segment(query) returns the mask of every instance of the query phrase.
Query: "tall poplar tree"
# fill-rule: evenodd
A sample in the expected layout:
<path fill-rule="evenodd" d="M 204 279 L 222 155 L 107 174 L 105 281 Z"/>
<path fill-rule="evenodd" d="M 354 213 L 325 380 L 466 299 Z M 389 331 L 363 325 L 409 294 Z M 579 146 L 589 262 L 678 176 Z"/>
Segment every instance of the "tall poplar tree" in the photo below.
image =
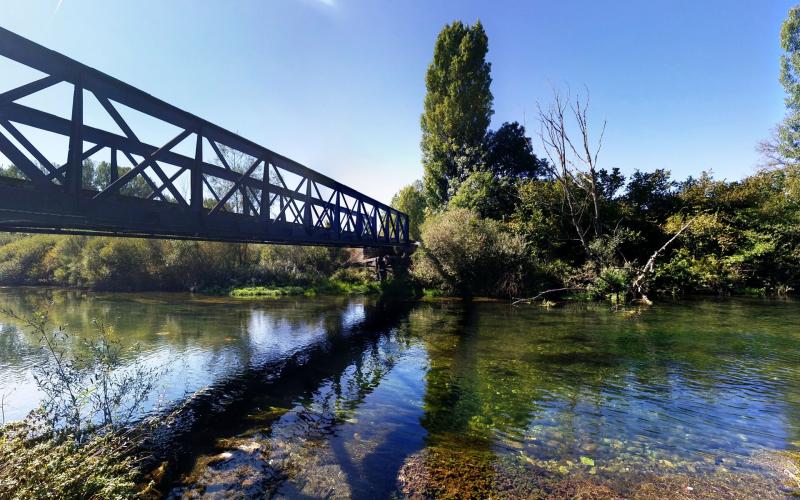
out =
<path fill-rule="evenodd" d="M 482 146 L 493 111 L 492 107 L 493 97 L 490 90 L 491 78 L 490 74 L 491 66 L 485 59 L 488 49 L 488 39 L 480 21 L 470 26 L 458 21 L 444 27 L 436 41 L 433 60 L 427 70 L 426 79 L 427 92 L 424 103 L 424 111 L 421 118 L 422 138 L 421 144 L 424 169 L 424 187 L 429 206 L 434 209 L 443 207 L 448 202 L 450 182 L 454 179 L 465 178 L 470 167 L 463 157 L 475 156 Z"/>
<path fill-rule="evenodd" d="M 774 136 L 768 140 L 761 143 L 758 148 L 766 158 L 768 166 L 777 167 L 783 167 L 800 163 L 800 6 L 794 6 L 789 12 L 781 27 L 780 42 L 783 53 L 780 62 L 780 82 L 784 88 L 786 95 L 785 102 L 787 113 L 783 121 L 776 127 Z"/>
<path fill-rule="evenodd" d="M 781 58 L 781 66 L 780 81 L 786 92 L 786 103 L 788 114 L 779 128 L 779 134 L 783 155 L 797 162 L 800 158 L 800 7 L 795 7 L 790 10 L 787 18 L 782 25 L 781 34 L 781 44 L 784 54 Z"/>

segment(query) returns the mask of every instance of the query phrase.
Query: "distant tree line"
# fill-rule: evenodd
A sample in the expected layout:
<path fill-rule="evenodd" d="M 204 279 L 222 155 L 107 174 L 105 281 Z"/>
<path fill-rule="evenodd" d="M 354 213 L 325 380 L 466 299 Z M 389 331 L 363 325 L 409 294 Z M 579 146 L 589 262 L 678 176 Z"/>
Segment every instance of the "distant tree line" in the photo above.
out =
<path fill-rule="evenodd" d="M 24 235 L 4 234 L 0 240 L 0 285 L 47 285 L 125 291 L 154 290 L 175 290 L 222 291 L 234 287 L 254 284 L 311 285 L 326 279 L 345 268 L 351 256 L 347 250 L 321 247 L 306 247 L 105 237 L 46 235 Z"/>

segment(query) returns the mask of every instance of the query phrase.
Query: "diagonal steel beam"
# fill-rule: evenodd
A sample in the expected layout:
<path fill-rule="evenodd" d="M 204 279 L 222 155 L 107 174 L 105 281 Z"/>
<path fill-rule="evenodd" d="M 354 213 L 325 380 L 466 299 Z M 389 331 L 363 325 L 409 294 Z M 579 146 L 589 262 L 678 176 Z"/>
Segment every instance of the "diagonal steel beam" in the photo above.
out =
<path fill-rule="evenodd" d="M 140 175 L 145 182 L 146 182 L 153 192 L 158 191 L 158 188 L 152 180 L 143 172 L 138 175 Z M 131 162 L 132 168 L 136 166 L 139 162 L 134 158 L 133 158 L 132 154 L 126 151 L 122 151 L 126 158 Z M 163 201 L 167 201 L 165 197 L 159 192 L 159 198 Z"/>
<path fill-rule="evenodd" d="M 158 189 L 152 193 L 147 197 L 148 200 L 153 199 L 157 196 L 160 196 L 163 189 L 168 186 L 164 182 Z M 172 183 L 184 172 L 188 169 L 184 166 L 183 168 L 179 168 L 179 170 L 171 176 L 169 178 L 169 182 Z"/>
<path fill-rule="evenodd" d="M 257 159 L 246 172 L 242 174 L 240 178 L 209 212 L 209 215 L 217 213 L 220 209 L 237 190 L 239 190 L 242 185 L 242 183 L 245 178 L 249 178 L 252 173 L 258 166 L 263 160 Z"/>
<path fill-rule="evenodd" d="M 0 133 L 0 151 L 34 183 L 41 187 L 51 187 L 53 185 L 35 164 L 16 147 L 4 134 Z"/>
<path fill-rule="evenodd" d="M 164 186 L 165 184 L 168 190 L 179 203 L 187 207 L 190 205 L 184 198 L 174 185 L 169 179 L 169 178 L 155 159 L 152 161 L 150 166 L 162 182 Z M 147 173 L 142 172 L 143 176 Z"/>
<path fill-rule="evenodd" d="M 97 100 L 127 137 L 134 140 L 139 141 L 139 139 L 107 97 L 97 92 L 93 92 Z"/>
<path fill-rule="evenodd" d="M 142 172 L 149 166 L 154 163 L 157 158 L 163 153 L 170 150 L 191 134 L 188 130 L 185 130 L 160 148 L 155 151 L 141 162 L 110 185 L 105 189 L 94 196 L 93 200 L 100 200 L 108 197 L 109 195 L 114 194 L 124 185 L 134 177 Z M 177 198 L 183 199 L 179 194 Z M 184 199 L 183 203 L 186 203 Z"/>
<path fill-rule="evenodd" d="M 103 149 L 106 146 L 100 145 L 98 144 L 83 152 L 81 156 L 81 160 L 85 160 L 89 158 L 96 153 Z"/>
<path fill-rule="evenodd" d="M 203 181 L 210 191 L 213 197 L 219 202 L 220 198 L 219 197 L 205 176 L 203 176 Z"/>
<path fill-rule="evenodd" d="M 50 172 L 50 175 L 57 175 L 58 170 L 18 129 L 9 121 L 4 119 L 0 119 L 0 123 L 24 148 L 28 150 L 35 159 L 45 168 Z"/>
<path fill-rule="evenodd" d="M 50 75 L 35 81 L 5 92 L 0 95 L 0 102 L 11 102 L 22 98 L 45 89 L 59 83 L 63 80 L 54 76 Z"/>
<path fill-rule="evenodd" d="M 231 171 L 233 170 L 228 163 L 221 152 L 216 142 L 211 139 L 207 139 L 219 160 L 226 169 Z"/>

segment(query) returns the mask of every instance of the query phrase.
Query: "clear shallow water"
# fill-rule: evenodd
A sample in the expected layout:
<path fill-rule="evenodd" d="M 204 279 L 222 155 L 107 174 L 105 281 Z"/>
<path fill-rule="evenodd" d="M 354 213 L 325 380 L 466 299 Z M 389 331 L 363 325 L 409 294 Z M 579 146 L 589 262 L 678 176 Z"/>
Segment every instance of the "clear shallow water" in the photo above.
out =
<path fill-rule="evenodd" d="M 606 478 L 623 482 L 643 473 L 684 478 L 762 474 L 760 453 L 793 448 L 800 435 L 800 303 L 790 301 L 730 300 L 659 304 L 631 319 L 600 306 L 545 309 L 489 303 L 438 303 L 389 308 L 364 299 L 307 298 L 264 301 L 232 300 L 165 294 L 89 294 L 76 292 L 5 289 L 0 294 L 3 305 L 30 312 L 52 298 L 51 317 L 80 336 L 92 335 L 91 318 L 99 318 L 114 326 L 119 339 L 140 345 L 139 357 L 155 365 L 166 363 L 170 367 L 152 404 L 173 411 L 181 405 L 179 424 L 163 437 L 171 467 L 170 496 L 259 496 L 265 491 L 281 496 L 384 497 L 399 493 L 432 493 L 425 483 L 436 483 L 439 460 L 456 472 L 461 464 L 473 472 L 488 463 L 489 481 L 502 482 L 505 476 Z M 5 394 L 6 419 L 23 416 L 39 400 L 29 370 L 39 357 L 34 338 L 6 322 L 0 332 L 0 394 Z M 531 489 L 509 490 L 508 497 L 530 493 Z"/>

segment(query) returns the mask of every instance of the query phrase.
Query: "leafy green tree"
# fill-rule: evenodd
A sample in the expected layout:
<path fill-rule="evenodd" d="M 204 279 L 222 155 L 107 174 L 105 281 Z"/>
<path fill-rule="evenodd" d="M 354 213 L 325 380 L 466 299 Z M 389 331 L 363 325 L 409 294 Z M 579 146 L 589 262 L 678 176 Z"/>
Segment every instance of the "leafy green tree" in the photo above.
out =
<path fill-rule="evenodd" d="M 662 169 L 657 169 L 652 172 L 642 172 L 637 170 L 632 174 L 627 186 L 624 198 L 638 213 L 653 217 L 657 220 L 663 220 L 664 216 L 672 209 L 675 201 L 675 190 L 677 183 L 670 179 L 670 171 Z"/>
<path fill-rule="evenodd" d="M 469 175 L 459 186 L 455 194 L 451 199 L 449 205 L 451 207 L 468 209 L 478 213 L 481 217 L 501 220 L 512 213 L 517 199 L 517 191 L 513 180 L 506 177 L 498 178 L 488 171 L 478 171 Z"/>
<path fill-rule="evenodd" d="M 0 176 L 8 177 L 16 179 L 27 179 L 27 177 L 15 164 L 11 164 L 7 166 L 0 166 Z"/>
<path fill-rule="evenodd" d="M 423 180 L 429 207 L 436 209 L 442 208 L 450 197 L 449 184 L 452 179 L 465 178 L 464 167 L 457 164 L 456 158 L 471 148 L 481 148 L 493 113 L 492 104 L 490 65 L 485 59 L 488 49 L 488 39 L 480 21 L 470 26 L 457 21 L 443 28 L 438 37 L 435 46 L 433 60 L 427 70 L 426 79 L 427 92 L 424 103 L 424 111 L 421 118 L 422 138 L 421 144 L 425 174 Z"/>
<path fill-rule="evenodd" d="M 783 121 L 776 127 L 773 137 L 759 145 L 759 149 L 766 158 L 768 166 L 779 167 L 798 163 L 800 159 L 800 5 L 789 10 L 787 17 L 782 25 L 780 36 L 780 42 L 783 53 L 780 60 L 780 82 L 784 88 L 786 94 L 785 103 L 787 113 Z"/>
<path fill-rule="evenodd" d="M 625 185 L 625 176 L 621 174 L 619 167 L 614 167 L 610 172 L 605 169 L 599 169 L 597 172 L 597 176 L 598 190 L 604 199 L 610 200 L 616 197 L 620 189 Z"/>
<path fill-rule="evenodd" d="M 85 189 L 97 189 L 96 182 L 96 165 L 94 161 L 90 158 L 83 161 L 82 170 L 82 187 Z"/>
<path fill-rule="evenodd" d="M 418 180 L 413 183 L 402 188 L 394 195 L 391 201 L 391 206 L 396 209 L 408 215 L 409 219 L 409 229 L 410 237 L 415 240 L 419 240 L 420 236 L 420 227 L 424 221 L 427 204 L 426 199 L 424 195 L 422 182 Z"/>
<path fill-rule="evenodd" d="M 484 147 L 486 151 L 486 168 L 498 177 L 533 178 L 544 173 L 544 167 L 541 160 L 537 158 L 533 151 L 531 139 L 526 136 L 525 128 L 517 122 L 505 122 L 495 131 L 489 131 L 486 136 Z"/>
<path fill-rule="evenodd" d="M 532 257 L 538 260 L 553 260 L 557 258 L 567 258 L 575 251 L 575 247 L 572 243 L 571 229 L 560 215 L 561 198 L 560 187 L 555 181 L 547 180 L 529 179 L 519 183 L 517 195 L 518 201 L 514 212 L 509 219 L 509 225 L 513 232 L 522 236 L 533 253 Z"/>

